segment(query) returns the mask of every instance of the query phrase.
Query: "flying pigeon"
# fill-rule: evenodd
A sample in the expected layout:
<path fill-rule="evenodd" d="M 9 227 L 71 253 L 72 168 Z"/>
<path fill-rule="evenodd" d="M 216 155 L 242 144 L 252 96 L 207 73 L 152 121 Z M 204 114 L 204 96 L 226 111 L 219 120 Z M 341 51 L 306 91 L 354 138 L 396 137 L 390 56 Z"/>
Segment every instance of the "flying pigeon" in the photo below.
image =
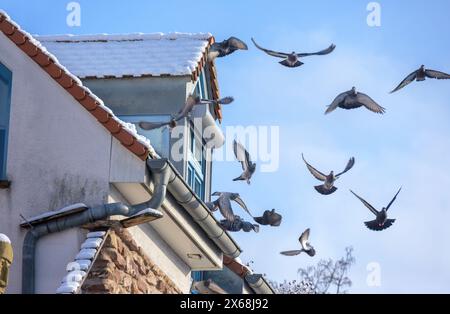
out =
<path fill-rule="evenodd" d="M 282 216 L 274 211 L 276 210 L 274 209 L 270 210 L 266 210 L 261 217 L 254 217 L 255 222 L 256 222 L 261 225 L 280 226 L 282 220 Z"/>
<path fill-rule="evenodd" d="M 211 61 L 218 57 L 223 57 L 232 54 L 234 51 L 239 50 L 248 50 L 248 48 L 246 44 L 241 40 L 235 37 L 231 37 L 221 42 L 216 42 L 212 44 L 209 50 L 208 55 L 208 60 Z"/>
<path fill-rule="evenodd" d="M 325 175 L 316 169 L 307 162 L 302 154 L 303 161 L 304 161 L 308 169 L 315 178 L 321 181 L 325 181 L 323 185 L 315 186 L 316 191 L 323 195 L 329 195 L 335 192 L 338 189 L 334 186 L 334 182 L 342 175 L 348 171 L 354 166 L 355 162 L 355 158 L 351 157 L 343 171 L 336 175 L 334 175 L 334 171 L 331 171 L 329 175 Z"/>
<path fill-rule="evenodd" d="M 375 231 L 381 231 L 388 228 L 392 226 L 396 219 L 387 219 L 387 212 L 396 199 L 402 188 L 400 188 L 397 193 L 388 205 L 387 207 L 383 207 L 381 211 L 377 211 L 373 206 L 366 201 L 351 190 L 350 191 L 376 216 L 376 220 L 366 222 L 364 223 L 368 229 Z"/>
<path fill-rule="evenodd" d="M 235 99 L 232 97 L 225 97 L 221 99 L 217 100 L 212 100 L 202 99 L 198 96 L 189 95 L 186 100 L 184 106 L 178 113 L 174 118 L 175 121 L 178 121 L 184 118 L 189 116 L 195 105 L 212 104 L 217 105 L 219 104 L 224 105 L 232 103 Z"/>
<path fill-rule="evenodd" d="M 152 130 L 160 128 L 168 125 L 171 130 L 177 126 L 177 122 L 173 119 L 169 120 L 171 121 L 163 122 L 154 122 L 142 121 L 138 123 L 139 127 L 144 130 Z"/>
<path fill-rule="evenodd" d="M 232 232 L 238 232 L 242 230 L 242 231 L 247 232 L 253 231 L 257 233 L 259 232 L 259 225 L 257 224 L 253 224 L 244 220 L 239 216 L 235 214 L 233 222 L 227 219 L 225 219 L 220 221 L 221 226 L 226 230 Z"/>
<path fill-rule="evenodd" d="M 279 63 L 287 67 L 298 67 L 305 64 L 298 59 L 301 58 L 314 55 L 325 55 L 333 52 L 336 47 L 334 44 L 330 45 L 328 48 L 318 52 L 312 53 L 294 53 L 296 52 L 288 53 L 278 52 L 270 50 L 263 48 L 257 44 L 252 37 L 252 41 L 257 48 L 272 56 L 285 59 Z"/>
<path fill-rule="evenodd" d="M 219 196 L 215 201 L 206 203 L 207 207 L 212 211 L 216 211 L 218 209 L 224 218 L 229 221 L 233 222 L 236 216 L 234 214 L 231 204 L 231 200 L 235 201 L 241 207 L 252 217 L 253 217 L 250 211 L 238 193 L 222 192 L 214 192 L 211 196 Z"/>
<path fill-rule="evenodd" d="M 246 181 L 248 185 L 249 183 L 250 185 L 250 180 L 256 169 L 256 163 L 253 163 L 248 152 L 243 145 L 235 140 L 233 142 L 233 150 L 236 158 L 241 164 L 243 172 L 239 177 L 233 179 L 233 181 Z"/>
<path fill-rule="evenodd" d="M 389 93 L 393 93 L 401 89 L 409 84 L 415 80 L 418 82 L 427 80 L 426 79 L 426 78 L 430 78 L 442 80 L 443 79 L 450 79 L 450 75 L 446 73 L 429 69 L 425 69 L 425 65 L 421 65 L 421 67 L 417 70 L 408 75 L 394 90 Z"/>
<path fill-rule="evenodd" d="M 361 92 L 357 92 L 355 87 L 351 87 L 353 88 L 349 91 L 342 93 L 335 98 L 331 105 L 329 105 L 327 111 L 326 109 L 325 115 L 333 111 L 337 108 L 348 109 L 346 110 L 358 108 L 362 106 L 366 107 L 369 110 L 376 113 L 383 114 L 385 113 L 385 109 L 379 105 L 371 98 L 367 95 Z"/>
<path fill-rule="evenodd" d="M 309 240 L 310 229 L 308 227 L 301 235 L 299 239 L 302 248 L 301 250 L 297 250 L 285 251 L 279 253 L 286 256 L 295 256 L 300 254 L 303 252 L 307 253 L 311 257 L 315 256 L 316 252 L 313 246 L 311 246 L 308 240 Z"/>

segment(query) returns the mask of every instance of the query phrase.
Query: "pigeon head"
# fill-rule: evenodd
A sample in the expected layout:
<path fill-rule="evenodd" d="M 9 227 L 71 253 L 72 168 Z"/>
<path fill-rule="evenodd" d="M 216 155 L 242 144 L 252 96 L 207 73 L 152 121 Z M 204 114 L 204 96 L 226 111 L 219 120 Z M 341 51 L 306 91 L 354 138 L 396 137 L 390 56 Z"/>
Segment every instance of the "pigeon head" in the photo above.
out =
<path fill-rule="evenodd" d="M 353 86 L 351 90 L 351 91 L 355 96 L 356 92 L 356 87 Z"/>
<path fill-rule="evenodd" d="M 215 196 L 220 196 L 221 194 L 222 193 L 215 191 L 217 192 L 215 192 L 212 194 L 210 195 Z"/>
<path fill-rule="evenodd" d="M 425 67 L 425 65 L 421 65 L 420 69 L 423 70 Z"/>
<path fill-rule="evenodd" d="M 169 127 L 172 129 L 176 127 L 177 125 L 177 123 L 175 119 L 171 119 L 169 123 Z"/>
<path fill-rule="evenodd" d="M 311 246 L 311 247 L 307 252 L 308 255 L 312 257 L 316 255 L 316 253 L 315 249 Z"/>

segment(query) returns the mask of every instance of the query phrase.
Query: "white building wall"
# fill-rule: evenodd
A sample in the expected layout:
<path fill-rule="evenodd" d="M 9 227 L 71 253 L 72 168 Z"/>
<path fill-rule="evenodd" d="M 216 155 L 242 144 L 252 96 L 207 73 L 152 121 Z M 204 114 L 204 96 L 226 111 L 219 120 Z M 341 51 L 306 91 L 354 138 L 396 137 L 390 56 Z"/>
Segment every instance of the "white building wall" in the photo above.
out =
<path fill-rule="evenodd" d="M 61 87 L 43 70 L 4 35 L 0 31 L 0 61 L 13 72 L 11 109 L 7 169 L 7 177 L 12 183 L 9 189 L 0 189 L 0 232 L 7 234 L 12 242 L 15 254 L 10 274 L 8 293 L 21 293 L 22 244 L 26 231 L 18 226 L 21 222 L 20 214 L 29 217 L 74 203 L 82 202 L 88 205 L 97 205 L 106 201 L 109 190 L 110 164 L 112 137 L 106 129 L 67 92 Z M 73 259 L 80 246 L 79 230 L 43 237 L 39 242 L 37 250 L 37 286 L 40 292 L 53 293 L 61 274 L 65 269 L 67 262 Z M 126 159 L 122 158 L 122 162 L 134 164 L 141 167 L 144 163 L 136 157 Z M 126 150 L 120 144 L 114 143 L 119 146 L 118 150 Z"/>
<path fill-rule="evenodd" d="M 15 258 L 11 269 L 8 293 L 21 293 L 22 244 L 26 231 L 18 225 L 22 222 L 19 214 L 30 217 L 75 203 L 82 202 L 89 206 L 93 206 L 106 202 L 120 201 L 120 197 L 110 190 L 110 182 L 144 182 L 145 163 L 128 151 L 69 94 L 32 60 L 13 44 L 7 37 L 0 33 L 0 61 L 13 72 L 13 79 L 7 169 L 7 178 L 13 183 L 9 189 L 0 189 L 0 232 L 7 234 L 12 241 Z M 73 260 L 84 240 L 81 229 L 76 228 L 45 236 L 39 240 L 36 249 L 36 293 L 54 293 L 66 271 L 66 264 Z M 188 293 L 190 288 L 190 268 L 157 233 L 150 225 L 129 228 L 135 240 L 143 250 L 178 286 L 183 292 Z"/>

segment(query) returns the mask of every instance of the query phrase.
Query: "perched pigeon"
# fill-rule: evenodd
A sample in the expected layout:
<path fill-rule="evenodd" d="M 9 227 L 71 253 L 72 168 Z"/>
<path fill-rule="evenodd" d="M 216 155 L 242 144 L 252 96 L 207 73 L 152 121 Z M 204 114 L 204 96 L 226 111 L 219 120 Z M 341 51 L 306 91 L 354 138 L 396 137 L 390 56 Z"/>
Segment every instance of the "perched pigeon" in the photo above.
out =
<path fill-rule="evenodd" d="M 286 53 L 278 52 L 270 50 L 263 48 L 257 44 L 253 38 L 252 37 L 252 41 L 257 48 L 272 56 L 285 59 L 279 63 L 287 67 L 298 67 L 305 64 L 298 59 L 301 58 L 314 55 L 325 55 L 330 53 L 333 52 L 336 47 L 334 44 L 330 45 L 328 48 L 318 52 L 312 53 L 296 53 L 294 52 L 290 53 Z"/>
<path fill-rule="evenodd" d="M 235 37 L 231 37 L 221 42 L 216 42 L 212 44 L 209 50 L 208 55 L 208 60 L 211 61 L 218 57 L 223 57 L 233 53 L 234 51 L 239 50 L 248 50 L 248 48 L 246 44 L 241 40 Z"/>
<path fill-rule="evenodd" d="M 279 253 L 286 256 L 295 256 L 300 254 L 303 252 L 307 253 L 309 256 L 313 257 L 316 253 L 316 252 L 313 246 L 311 246 L 308 240 L 309 240 L 310 229 L 308 227 L 302 234 L 299 239 L 302 248 L 301 250 L 297 250 L 285 251 Z"/>
<path fill-rule="evenodd" d="M 302 154 L 303 161 L 304 161 L 308 169 L 315 178 L 321 181 L 325 181 L 323 185 L 315 186 L 316 191 L 323 195 L 329 195 L 335 192 L 338 189 L 334 186 L 334 182 L 342 175 L 348 171 L 354 166 L 355 162 L 355 158 L 351 157 L 343 171 L 336 175 L 334 175 L 334 171 L 331 171 L 329 175 L 325 175 L 316 169 L 307 162 Z"/>
<path fill-rule="evenodd" d="M 351 190 L 350 191 L 376 216 L 376 220 L 365 222 L 366 227 L 371 230 L 376 231 L 381 231 L 388 228 L 392 226 L 396 219 L 387 219 L 387 212 L 396 199 L 401 190 L 401 187 L 397 193 L 388 205 L 387 207 L 383 207 L 381 211 L 377 211 L 373 206 L 366 201 Z"/>
<path fill-rule="evenodd" d="M 366 107 L 369 110 L 376 113 L 383 114 L 385 113 L 385 109 L 379 105 L 371 98 L 367 95 L 361 92 L 357 92 L 355 87 L 351 87 L 353 88 L 349 91 L 345 92 L 338 95 L 326 111 L 325 114 L 327 114 L 333 111 L 337 108 L 348 109 L 346 110 L 358 108 L 362 106 Z"/>
<path fill-rule="evenodd" d="M 225 219 L 220 221 L 221 226 L 226 230 L 232 232 L 238 232 L 242 230 L 242 231 L 247 232 L 253 231 L 257 233 L 259 232 L 259 225 L 255 224 L 253 224 L 244 220 L 239 216 L 235 215 L 234 220 L 232 221 Z"/>
<path fill-rule="evenodd" d="M 261 217 L 254 217 L 254 221 L 261 225 L 280 226 L 282 220 L 282 216 L 274 211 L 276 210 L 274 209 L 270 210 L 266 210 Z"/>
<path fill-rule="evenodd" d="M 252 162 L 249 154 L 242 144 L 234 140 L 233 143 L 233 150 L 236 158 L 241 164 L 243 172 L 239 177 L 233 179 L 233 181 L 246 181 L 248 185 L 249 183 L 250 185 L 250 180 L 256 169 L 256 164 Z"/>
<path fill-rule="evenodd" d="M 393 93 L 401 89 L 409 84 L 415 80 L 419 82 L 420 81 L 425 81 L 427 77 L 428 78 L 439 79 L 439 80 L 444 79 L 450 79 L 450 75 L 446 73 L 429 69 L 425 69 L 425 65 L 421 65 L 421 67 L 417 70 L 408 75 L 391 93 Z"/>
<path fill-rule="evenodd" d="M 238 204 L 252 217 L 253 217 L 246 205 L 238 193 L 222 192 L 215 192 L 211 195 L 219 197 L 214 201 L 206 204 L 211 211 L 219 210 L 223 217 L 228 221 L 233 222 L 236 216 L 234 214 L 231 204 L 231 200 L 235 201 Z"/>

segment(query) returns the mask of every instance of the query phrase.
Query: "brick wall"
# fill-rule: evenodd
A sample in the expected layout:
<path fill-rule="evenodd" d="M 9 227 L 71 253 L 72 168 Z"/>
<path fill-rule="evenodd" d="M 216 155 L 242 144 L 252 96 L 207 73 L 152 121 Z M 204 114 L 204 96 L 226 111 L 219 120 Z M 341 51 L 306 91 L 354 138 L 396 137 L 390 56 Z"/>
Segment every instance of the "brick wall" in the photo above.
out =
<path fill-rule="evenodd" d="M 171 280 L 146 256 L 125 229 L 116 227 L 110 230 L 110 232 L 82 287 L 82 293 L 120 293 L 125 294 L 160 293 L 169 294 L 181 292 Z"/>

